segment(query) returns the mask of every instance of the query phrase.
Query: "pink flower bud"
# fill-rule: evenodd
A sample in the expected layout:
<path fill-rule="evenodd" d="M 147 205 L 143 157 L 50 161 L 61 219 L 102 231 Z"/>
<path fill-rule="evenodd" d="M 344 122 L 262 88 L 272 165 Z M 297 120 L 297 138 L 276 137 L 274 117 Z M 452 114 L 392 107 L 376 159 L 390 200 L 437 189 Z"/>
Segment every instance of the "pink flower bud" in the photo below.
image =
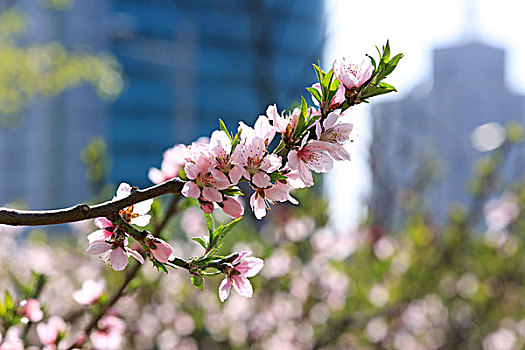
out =
<path fill-rule="evenodd" d="M 244 212 L 244 209 L 240 203 L 236 200 L 230 197 L 226 197 L 221 204 L 220 202 L 219 205 L 223 210 L 226 214 L 234 218 L 238 218 L 242 216 Z"/>
<path fill-rule="evenodd" d="M 43 317 L 43 314 L 39 301 L 35 299 L 29 299 L 21 302 L 20 305 L 22 308 L 22 315 L 32 322 L 36 322 L 40 321 Z"/>
<path fill-rule="evenodd" d="M 153 255 L 159 262 L 164 263 L 168 262 L 170 258 L 173 254 L 173 249 L 170 244 L 169 244 L 163 240 L 158 238 L 155 238 L 150 245 L 150 248 Z M 153 245 L 155 245 L 155 248 L 153 248 Z"/>

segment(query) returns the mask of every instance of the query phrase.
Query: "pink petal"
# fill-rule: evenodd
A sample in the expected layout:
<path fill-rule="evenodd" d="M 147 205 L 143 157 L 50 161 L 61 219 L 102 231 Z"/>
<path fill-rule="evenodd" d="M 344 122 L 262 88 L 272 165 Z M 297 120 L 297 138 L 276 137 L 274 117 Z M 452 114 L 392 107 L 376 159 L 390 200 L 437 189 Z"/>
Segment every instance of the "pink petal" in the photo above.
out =
<path fill-rule="evenodd" d="M 141 215 L 147 214 L 150 210 L 153 203 L 153 199 L 149 199 L 135 204 L 133 206 L 133 213 Z"/>
<path fill-rule="evenodd" d="M 243 260 L 248 256 L 252 254 L 252 252 L 250 251 L 241 251 L 238 256 L 232 263 L 234 265 L 236 265 Z"/>
<path fill-rule="evenodd" d="M 254 174 L 252 178 L 253 185 L 254 183 L 257 187 L 261 188 L 265 188 L 269 186 L 270 182 L 270 176 L 269 176 L 265 173 L 261 172 L 257 172 L 259 173 Z"/>
<path fill-rule="evenodd" d="M 231 277 L 233 281 L 233 286 L 236 291 L 239 295 L 244 297 L 251 298 L 253 295 L 253 289 L 251 284 L 247 278 L 242 276 L 236 276 L 234 275 Z"/>
<path fill-rule="evenodd" d="M 226 214 L 234 218 L 238 218 L 242 216 L 244 212 L 244 209 L 240 203 L 236 200 L 230 197 L 226 197 L 219 205 Z"/>
<path fill-rule="evenodd" d="M 243 169 L 241 166 L 237 165 L 236 165 L 230 170 L 229 175 L 232 184 L 234 184 L 234 185 L 238 183 L 243 173 Z"/>
<path fill-rule="evenodd" d="M 250 200 L 250 204 L 253 212 L 257 219 L 262 219 L 266 214 L 266 209 L 264 199 L 256 192 L 251 196 Z"/>
<path fill-rule="evenodd" d="M 159 184 L 165 181 L 166 180 L 166 176 L 165 175 L 162 171 L 156 168 L 150 168 L 148 173 L 148 177 L 151 182 L 155 184 Z"/>
<path fill-rule="evenodd" d="M 115 249 L 110 253 L 110 261 L 112 268 L 116 271 L 120 271 L 124 269 L 127 266 L 129 258 L 125 251 L 120 247 L 119 247 Z"/>
<path fill-rule="evenodd" d="M 94 225 L 102 229 L 109 227 L 113 227 L 114 225 L 110 220 L 104 217 L 101 217 L 94 219 Z"/>
<path fill-rule="evenodd" d="M 132 249 L 128 248 L 126 249 L 127 253 L 138 261 L 142 264 L 145 262 L 143 257 L 136 251 Z"/>
<path fill-rule="evenodd" d="M 128 196 L 130 196 L 129 195 L 131 191 L 131 187 L 129 184 L 125 183 L 121 183 L 118 188 L 114 200 L 119 200 Z"/>
<path fill-rule="evenodd" d="M 221 283 L 219 287 L 219 298 L 221 302 L 223 302 L 228 298 L 231 288 L 231 283 L 230 278 L 228 275 Z"/>
<path fill-rule="evenodd" d="M 235 270 L 239 271 L 241 274 L 247 277 L 252 277 L 258 274 L 264 266 L 264 262 L 262 259 L 254 257 L 247 257 L 236 266 L 235 265 Z"/>
<path fill-rule="evenodd" d="M 221 202 L 222 200 L 222 196 L 220 192 L 215 188 L 209 187 L 204 187 L 202 190 L 202 195 L 207 201 L 212 202 Z"/>
<path fill-rule="evenodd" d="M 156 249 L 151 249 L 151 251 L 154 257 L 159 261 L 163 263 L 165 263 L 169 261 L 169 259 L 173 253 L 173 248 L 168 243 L 161 239 L 157 238 L 156 238 L 154 242 L 155 246 L 156 244 Z"/>
<path fill-rule="evenodd" d="M 108 236 L 110 237 L 106 237 L 106 232 L 110 233 L 109 232 L 101 229 L 102 230 L 99 230 L 95 231 L 87 236 L 88 241 L 90 244 L 94 242 L 95 241 L 104 241 L 109 238 L 110 238 L 111 235 Z"/>
<path fill-rule="evenodd" d="M 151 215 L 141 215 L 139 216 L 134 218 L 129 222 L 132 224 L 142 227 L 144 227 L 148 225 L 151 219 Z"/>
<path fill-rule="evenodd" d="M 86 251 L 87 254 L 96 255 L 104 253 L 110 250 L 112 246 L 112 245 L 107 243 L 103 241 L 93 241 L 88 247 Z"/>
<path fill-rule="evenodd" d="M 194 182 L 189 181 L 185 183 L 181 192 L 185 197 L 198 198 L 199 198 L 201 192 L 199 188 Z"/>

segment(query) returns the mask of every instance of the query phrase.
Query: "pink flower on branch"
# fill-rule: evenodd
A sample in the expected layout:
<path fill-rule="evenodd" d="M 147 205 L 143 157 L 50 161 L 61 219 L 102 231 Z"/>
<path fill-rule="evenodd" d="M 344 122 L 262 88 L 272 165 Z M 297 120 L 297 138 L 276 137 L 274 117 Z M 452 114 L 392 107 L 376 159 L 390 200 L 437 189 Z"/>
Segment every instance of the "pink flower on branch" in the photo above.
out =
<path fill-rule="evenodd" d="M 128 239 L 126 238 L 123 240 L 115 240 L 112 244 L 105 241 L 95 241 L 90 244 L 86 251 L 89 254 L 94 255 L 105 254 L 103 259 L 107 261 L 109 258 L 109 263 L 115 271 L 120 271 L 124 269 L 127 265 L 129 261 L 129 257 L 132 256 L 133 257 L 142 264 L 144 263 L 144 258 L 136 251 L 128 247 Z"/>
<path fill-rule="evenodd" d="M 151 252 L 155 258 L 157 260 L 162 263 L 166 263 L 173 258 L 173 250 L 172 246 L 163 240 L 154 236 L 153 238 L 147 238 L 146 243 L 149 247 Z"/>
<path fill-rule="evenodd" d="M 316 123 L 316 133 L 318 140 L 325 142 L 324 146 L 332 158 L 336 160 L 350 160 L 350 156 L 343 146 L 343 142 L 348 141 L 349 139 L 349 135 L 353 128 L 353 125 L 349 123 L 342 123 L 336 124 L 340 117 L 340 110 L 336 110 L 336 111 L 329 113 L 327 117 L 322 124 L 318 121 Z"/>
<path fill-rule="evenodd" d="M 364 83 L 368 81 L 372 75 L 373 71 L 373 67 L 369 57 L 365 57 L 360 64 L 357 64 L 348 57 L 344 57 L 341 59 L 334 61 L 333 68 L 334 74 L 337 78 L 344 86 L 348 90 L 349 90 L 361 87 Z"/>
<path fill-rule="evenodd" d="M 150 221 L 151 216 L 147 214 L 150 210 L 154 199 L 150 199 L 145 201 L 138 203 L 124 209 L 120 210 L 120 214 L 123 219 L 131 224 L 143 227 L 148 225 Z M 118 200 L 126 197 L 130 194 L 132 189 L 130 185 L 126 183 L 121 183 L 118 188 L 116 195 L 112 200 Z"/>
<path fill-rule="evenodd" d="M 262 259 L 254 257 L 248 257 L 252 253 L 248 251 L 240 252 L 238 257 L 234 260 L 226 273 L 227 277 L 222 281 L 219 287 L 219 298 L 223 303 L 229 296 L 232 284 L 237 293 L 241 296 L 249 298 L 253 297 L 253 289 L 251 284 L 247 278 L 253 277 L 258 274 L 264 265 L 264 261 Z"/>
<path fill-rule="evenodd" d="M 312 170 L 318 173 L 324 173 L 330 170 L 333 166 L 333 161 L 327 153 L 331 146 L 326 142 L 314 140 L 306 142 L 307 138 L 304 138 L 300 150 L 292 150 L 288 155 L 288 165 L 293 170 L 297 169 L 299 173 L 299 177 L 307 187 L 313 186 L 313 178 L 310 170 Z"/>
<path fill-rule="evenodd" d="M 277 202 L 282 202 L 289 201 L 294 204 L 298 204 L 297 200 L 290 195 L 290 192 L 292 188 L 290 185 L 280 182 L 276 182 L 276 184 L 266 188 L 255 188 L 255 192 L 253 194 L 250 199 L 250 204 L 253 211 L 257 219 L 261 219 L 266 215 L 266 211 L 271 209 L 271 205 L 273 205 Z"/>

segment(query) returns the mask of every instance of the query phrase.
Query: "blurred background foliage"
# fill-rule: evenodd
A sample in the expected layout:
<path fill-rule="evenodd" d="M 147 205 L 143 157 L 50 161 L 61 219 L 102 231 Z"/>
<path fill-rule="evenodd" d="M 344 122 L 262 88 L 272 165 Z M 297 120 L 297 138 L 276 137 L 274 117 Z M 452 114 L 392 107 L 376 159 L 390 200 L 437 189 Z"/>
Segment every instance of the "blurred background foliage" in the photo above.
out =
<path fill-rule="evenodd" d="M 4 127 L 8 127 L 13 119 L 8 117 L 20 113 L 27 104 L 37 97 L 53 97 L 67 89 L 83 83 L 88 83 L 92 85 L 101 97 L 112 100 L 119 95 L 123 87 L 123 82 L 119 64 L 110 54 L 104 53 L 93 54 L 88 52 L 74 51 L 68 51 L 60 42 L 40 43 L 24 43 L 24 36 L 28 23 L 26 17 L 20 12 L 16 10 L 8 10 L 0 13 L 0 113 Z M 52 6 L 61 6 L 57 0 L 58 4 Z"/>

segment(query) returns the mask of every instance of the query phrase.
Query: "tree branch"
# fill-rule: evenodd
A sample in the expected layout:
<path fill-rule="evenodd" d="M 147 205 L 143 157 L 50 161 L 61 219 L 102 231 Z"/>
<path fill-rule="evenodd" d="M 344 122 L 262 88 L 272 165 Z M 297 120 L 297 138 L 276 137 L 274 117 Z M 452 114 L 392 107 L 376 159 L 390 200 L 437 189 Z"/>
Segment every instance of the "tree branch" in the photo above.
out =
<path fill-rule="evenodd" d="M 4 224 L 16 226 L 29 226 L 50 225 L 67 223 L 107 216 L 131 205 L 166 194 L 172 193 L 176 194 L 180 193 L 184 185 L 184 181 L 179 178 L 174 178 L 162 183 L 142 190 L 134 188 L 129 196 L 116 201 L 109 201 L 99 204 L 91 206 L 84 204 L 79 204 L 73 207 L 55 210 L 29 211 L 31 210 L 19 210 L 7 208 L 0 208 L 0 224 Z"/>

